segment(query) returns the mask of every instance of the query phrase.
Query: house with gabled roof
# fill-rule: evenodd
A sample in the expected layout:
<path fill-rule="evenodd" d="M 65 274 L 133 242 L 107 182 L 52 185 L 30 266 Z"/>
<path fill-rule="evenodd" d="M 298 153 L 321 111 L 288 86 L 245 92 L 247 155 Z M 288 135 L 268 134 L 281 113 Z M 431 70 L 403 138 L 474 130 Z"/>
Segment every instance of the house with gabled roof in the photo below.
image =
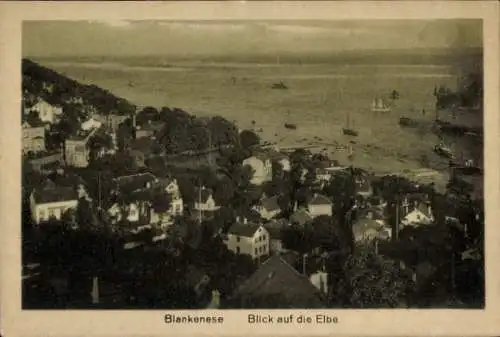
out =
<path fill-rule="evenodd" d="M 235 223 L 229 228 L 226 239 L 224 241 L 227 248 L 237 254 L 251 255 L 252 259 L 257 259 L 267 255 L 269 255 L 269 242 L 270 240 L 268 232 L 262 224 L 253 222 L 250 222 L 245 218 L 241 220 L 237 218 Z"/>
<path fill-rule="evenodd" d="M 227 306 L 234 308 L 257 308 L 261 309 L 270 308 L 291 308 L 295 309 L 302 308 L 326 308 L 325 296 L 312 283 L 306 275 L 301 274 L 278 255 L 273 255 L 267 260 L 247 279 L 240 284 L 228 300 Z"/>
<path fill-rule="evenodd" d="M 25 120 L 22 124 L 23 139 L 22 142 L 23 149 L 23 153 L 34 152 L 41 152 L 45 151 L 46 147 L 45 140 L 45 128 L 46 124 L 40 120 Z"/>
<path fill-rule="evenodd" d="M 312 198 L 308 201 L 307 206 L 308 212 L 312 218 L 322 215 L 332 216 L 332 209 L 333 203 L 328 197 L 321 194 L 315 193 Z"/>
<path fill-rule="evenodd" d="M 392 229 L 369 215 L 372 213 L 369 213 L 365 216 L 361 217 L 354 222 L 352 226 L 353 235 L 356 242 L 368 242 L 375 239 L 386 240 L 390 239 L 392 235 Z"/>
<path fill-rule="evenodd" d="M 429 201 L 416 200 L 408 201 L 408 199 L 404 199 L 402 206 L 403 212 L 401 218 L 401 228 L 405 226 L 409 226 L 428 225 L 434 223 L 434 217 L 431 205 Z"/>
<path fill-rule="evenodd" d="M 75 186 L 68 185 L 60 186 L 52 181 L 47 179 L 42 185 L 34 189 L 30 196 L 30 206 L 32 218 L 34 223 L 38 224 L 53 218 L 59 220 L 65 212 L 71 209 L 76 209 L 78 205 L 78 192 Z"/>
<path fill-rule="evenodd" d="M 43 122 L 47 122 L 51 124 L 55 123 L 59 117 L 64 112 L 60 106 L 50 104 L 46 101 L 38 97 L 38 101 L 27 111 L 33 111 L 37 112 L 39 117 Z"/>
<path fill-rule="evenodd" d="M 275 217 L 280 214 L 282 210 L 279 204 L 278 200 L 279 196 L 274 196 L 268 197 L 264 195 L 262 199 L 252 208 L 258 212 L 263 219 L 269 220 Z"/>
<path fill-rule="evenodd" d="M 307 224 L 312 222 L 313 218 L 306 209 L 300 209 L 296 210 L 289 218 L 289 220 L 290 224 L 294 225 L 303 226 Z"/>

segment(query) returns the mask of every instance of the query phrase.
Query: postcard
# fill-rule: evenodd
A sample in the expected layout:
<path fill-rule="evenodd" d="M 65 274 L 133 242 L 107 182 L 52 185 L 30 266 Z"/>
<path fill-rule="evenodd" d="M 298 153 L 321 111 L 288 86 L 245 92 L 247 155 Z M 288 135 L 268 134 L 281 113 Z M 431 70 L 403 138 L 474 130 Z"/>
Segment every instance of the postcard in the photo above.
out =
<path fill-rule="evenodd" d="M 1 212 L 3 219 L 2 319 L 6 336 L 49 335 L 256 335 L 493 335 L 498 332 L 499 282 L 495 257 L 499 255 L 499 204 L 498 3 L 488 2 L 236 2 L 1 2 L 2 155 Z"/>

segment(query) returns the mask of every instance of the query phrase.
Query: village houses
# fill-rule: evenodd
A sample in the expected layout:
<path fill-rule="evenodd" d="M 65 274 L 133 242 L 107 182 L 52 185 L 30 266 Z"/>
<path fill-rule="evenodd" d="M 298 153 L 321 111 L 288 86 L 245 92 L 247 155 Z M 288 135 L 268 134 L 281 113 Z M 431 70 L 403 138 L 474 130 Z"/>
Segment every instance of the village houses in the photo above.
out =
<path fill-rule="evenodd" d="M 332 216 L 332 208 L 333 204 L 331 200 L 327 197 L 321 194 L 315 193 L 312 198 L 308 201 L 307 206 L 308 212 L 310 216 L 314 218 L 323 215 Z"/>
<path fill-rule="evenodd" d="M 250 222 L 245 218 L 240 220 L 239 216 L 233 225 L 229 228 L 225 242 L 227 248 L 237 254 L 243 254 L 251 256 L 253 260 L 269 255 L 269 242 L 270 240 L 268 231 L 261 224 Z"/>
<path fill-rule="evenodd" d="M 229 307 L 238 308 L 265 308 L 271 298 L 275 307 L 312 308 L 325 308 L 325 295 L 327 288 L 327 284 L 321 286 L 321 282 L 326 283 L 326 275 L 312 277 L 311 279 L 306 275 L 300 273 L 279 255 L 273 255 L 268 259 L 248 278 L 243 281 L 236 289 L 227 300 Z M 323 292 L 318 289 L 323 288 Z"/>
<path fill-rule="evenodd" d="M 39 98 L 37 102 L 30 108 L 25 110 L 25 114 L 29 114 L 29 112 L 33 111 L 37 112 L 39 117 L 41 121 L 46 122 L 53 124 L 57 122 L 63 112 L 62 108 L 60 106 L 52 105 L 40 98 Z"/>
<path fill-rule="evenodd" d="M 64 213 L 72 209 L 74 210 L 78 207 L 78 199 L 86 194 L 82 185 L 77 186 L 59 185 L 50 180 L 46 180 L 42 185 L 33 190 L 30 196 L 30 207 L 33 221 L 37 224 L 52 219 L 61 219 Z"/>
<path fill-rule="evenodd" d="M 108 210 L 108 214 L 112 223 L 116 224 L 123 221 L 129 222 L 134 227 L 136 225 L 137 229 L 149 227 L 153 224 L 158 224 L 162 228 L 171 224 L 175 216 L 182 215 L 184 210 L 184 205 L 176 179 L 159 179 L 150 173 L 142 173 L 133 175 L 119 177 L 114 180 L 115 188 L 112 192 L 112 194 L 122 200 L 113 204 Z M 165 193 L 170 195 L 170 208 L 164 213 L 159 213 L 155 212 L 152 206 L 152 200 L 154 193 Z"/>
<path fill-rule="evenodd" d="M 361 212 L 358 218 L 352 225 L 352 229 L 354 238 L 356 242 L 368 242 L 375 239 L 386 240 L 390 239 L 392 236 L 392 230 L 385 220 L 385 218 L 381 211 L 375 208 L 371 208 Z"/>
<path fill-rule="evenodd" d="M 45 142 L 45 123 L 38 121 L 24 121 L 22 125 L 23 139 L 22 143 L 23 145 L 23 153 L 34 152 L 41 152 L 45 151 L 46 147 Z"/>
<path fill-rule="evenodd" d="M 258 212 L 263 219 L 269 220 L 275 217 L 281 213 L 281 208 L 278 201 L 278 196 L 267 197 L 265 194 L 261 199 L 253 208 L 257 212 Z"/>
<path fill-rule="evenodd" d="M 89 144 L 90 139 L 94 136 L 99 129 L 101 125 L 101 123 L 91 119 L 81 125 L 81 129 L 76 133 L 78 134 L 72 136 L 67 139 L 64 144 L 65 156 L 66 165 L 76 167 L 87 167 L 89 164 L 89 157 L 90 153 Z"/>
<path fill-rule="evenodd" d="M 272 164 L 271 159 L 267 156 L 263 154 L 258 154 L 245 159 L 243 162 L 243 166 L 249 166 L 252 170 L 253 174 L 250 182 L 254 185 L 261 185 L 264 183 L 272 180 Z"/>
<path fill-rule="evenodd" d="M 406 226 L 428 225 L 434 223 L 434 218 L 431 206 L 429 200 L 424 199 L 422 200 L 419 196 L 415 197 L 407 196 L 403 201 L 401 207 L 402 211 L 400 225 L 400 229 Z"/>

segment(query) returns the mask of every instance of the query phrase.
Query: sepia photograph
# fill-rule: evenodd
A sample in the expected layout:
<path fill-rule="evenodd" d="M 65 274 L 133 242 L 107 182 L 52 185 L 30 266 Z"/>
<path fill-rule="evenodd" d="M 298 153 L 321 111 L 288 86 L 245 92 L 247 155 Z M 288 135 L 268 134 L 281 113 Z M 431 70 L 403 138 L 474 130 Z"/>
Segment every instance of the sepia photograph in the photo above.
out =
<path fill-rule="evenodd" d="M 22 24 L 22 261 L 23 309 L 215 309 L 402 308 L 484 308 L 483 101 L 482 19 L 442 20 L 216 21 L 29 21 Z"/>
<path fill-rule="evenodd" d="M 0 1 L 0 128 L 2 240 L 2 330 L 8 336 L 54 335 L 245 335 L 423 335 L 496 335 L 500 292 L 495 257 L 500 255 L 500 232 L 495 224 L 500 214 L 499 63 L 498 6 L 488 2 L 375 2 L 279 2 L 259 1 L 199 2 L 51 2 L 6 4 Z"/>

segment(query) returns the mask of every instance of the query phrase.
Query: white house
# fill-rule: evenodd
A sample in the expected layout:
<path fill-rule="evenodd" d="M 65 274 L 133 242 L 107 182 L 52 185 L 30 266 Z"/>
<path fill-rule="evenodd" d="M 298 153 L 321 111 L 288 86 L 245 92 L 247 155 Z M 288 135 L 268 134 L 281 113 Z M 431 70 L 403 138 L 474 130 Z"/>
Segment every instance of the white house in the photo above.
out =
<path fill-rule="evenodd" d="M 403 204 L 403 213 L 404 215 L 401 220 L 401 229 L 405 226 L 409 226 L 428 225 L 434 223 L 434 218 L 433 214 L 432 209 L 429 203 L 424 202 L 414 201 L 412 205 L 409 204 L 407 200 Z"/>
<path fill-rule="evenodd" d="M 43 122 L 47 122 L 52 124 L 57 122 L 57 121 L 59 117 L 63 113 L 62 108 L 58 106 L 54 106 L 45 101 L 41 99 L 39 99 L 37 103 L 30 108 L 29 111 L 34 111 L 38 112 L 39 117 Z"/>
<path fill-rule="evenodd" d="M 255 185 L 261 185 L 264 183 L 272 180 L 272 164 L 271 159 L 264 155 L 257 155 L 247 158 L 242 162 L 243 166 L 249 166 L 252 170 L 253 174 L 251 179 L 251 183 Z"/>
<path fill-rule="evenodd" d="M 257 259 L 263 256 L 269 255 L 269 251 L 270 247 L 269 242 L 270 241 L 269 232 L 261 224 L 251 223 L 244 218 L 242 222 L 238 221 L 229 228 L 225 242 L 227 248 L 237 254 L 243 254 L 251 256 L 253 259 Z"/>
<path fill-rule="evenodd" d="M 196 193 L 197 199 L 195 199 L 194 205 L 194 209 L 197 211 L 208 212 L 212 212 L 218 210 L 221 206 L 217 206 L 215 200 L 214 201 L 212 190 L 204 187 L 197 189 Z"/>
<path fill-rule="evenodd" d="M 308 212 L 313 218 L 322 215 L 332 216 L 332 206 L 333 204 L 331 200 L 327 197 L 323 195 L 319 194 L 314 194 L 313 198 L 308 202 L 307 206 Z"/>
<path fill-rule="evenodd" d="M 56 186 L 52 181 L 47 181 L 43 186 L 34 189 L 30 196 L 30 207 L 33 221 L 37 224 L 41 222 L 46 221 L 52 218 L 56 219 L 60 219 L 65 212 L 71 209 L 76 209 L 78 205 L 78 192 L 74 187 Z"/>
<path fill-rule="evenodd" d="M 278 196 L 276 196 L 268 197 L 264 196 L 257 205 L 254 206 L 253 209 L 258 212 L 263 219 L 269 220 L 277 216 L 281 212 L 281 208 L 279 205 L 278 200 Z"/>

